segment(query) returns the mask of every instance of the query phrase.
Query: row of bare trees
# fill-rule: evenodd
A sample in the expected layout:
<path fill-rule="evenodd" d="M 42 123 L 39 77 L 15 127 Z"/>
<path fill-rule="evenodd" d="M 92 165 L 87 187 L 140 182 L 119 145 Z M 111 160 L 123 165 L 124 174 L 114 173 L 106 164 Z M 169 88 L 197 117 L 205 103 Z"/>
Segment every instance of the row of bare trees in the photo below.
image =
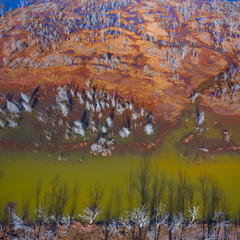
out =
<path fill-rule="evenodd" d="M 29 233 L 29 220 L 34 221 L 34 230 L 45 227 L 54 236 L 57 232 L 58 227 L 62 225 L 67 225 L 70 230 L 72 222 L 77 219 L 88 225 L 95 223 L 100 226 L 105 239 L 160 239 L 164 235 L 171 239 L 236 239 L 238 228 L 233 226 L 239 222 L 239 216 L 230 216 L 229 212 L 230 208 L 221 188 L 215 179 L 204 174 L 200 174 L 196 183 L 190 182 L 190 177 L 183 171 L 179 171 L 177 175 L 170 179 L 165 174 L 155 170 L 151 164 L 148 158 L 142 160 L 137 168 L 131 171 L 126 182 L 125 189 L 115 186 L 110 189 L 97 181 L 88 191 L 88 205 L 79 216 L 79 205 L 81 201 L 80 186 L 77 182 L 70 192 L 70 186 L 58 176 L 52 179 L 50 186 L 44 193 L 41 181 L 35 185 L 32 195 L 24 195 L 22 202 L 22 218 L 16 214 L 16 204 L 12 203 L 8 204 L 5 210 L 5 216 L 12 224 L 13 228 Z M 35 213 L 31 213 L 31 208 L 36 208 Z"/>

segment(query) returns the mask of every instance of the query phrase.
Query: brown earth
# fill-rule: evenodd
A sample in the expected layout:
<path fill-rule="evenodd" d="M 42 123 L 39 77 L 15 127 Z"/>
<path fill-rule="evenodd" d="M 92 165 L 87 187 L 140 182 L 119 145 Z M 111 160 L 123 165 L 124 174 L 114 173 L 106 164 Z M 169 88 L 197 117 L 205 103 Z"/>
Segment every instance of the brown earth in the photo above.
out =
<path fill-rule="evenodd" d="M 37 237 L 37 239 L 57 239 L 80 240 L 107 239 L 111 240 L 132 239 L 138 239 L 139 235 L 138 230 L 132 232 L 121 227 L 115 232 L 109 229 L 107 230 L 107 226 L 103 223 L 89 225 L 76 221 L 75 221 L 70 225 L 61 225 L 55 226 L 52 224 L 45 224 L 38 226 L 29 225 L 32 229 L 31 231 L 25 232 L 22 230 L 14 230 L 13 224 L 9 224 L 3 225 L 3 227 L 0 231 L 0 239 L 13 239 L 13 237 L 17 237 L 17 239 L 26 239 L 33 238 Z M 236 240 L 240 238 L 239 225 L 233 225 L 226 228 L 226 236 L 225 236 L 223 227 L 219 229 L 219 236 L 215 235 L 213 230 L 212 235 L 216 237 L 212 239 L 222 239 L 226 237 L 229 239 Z M 194 228 L 184 228 L 183 238 L 202 239 L 202 224 L 198 223 Z M 163 226 L 160 231 L 158 238 L 160 240 L 165 240 L 169 239 L 167 227 Z M 149 240 L 154 239 L 154 232 L 152 232 L 153 236 L 151 238 L 151 234 L 146 234 L 150 231 L 143 228 L 144 235 L 139 239 L 145 240 Z M 176 231 L 171 234 L 174 239 L 179 239 L 181 230 L 177 229 Z M 217 234 L 217 230 L 215 230 L 215 234 Z"/>
<path fill-rule="evenodd" d="M 106 28 L 95 28 L 91 31 L 77 22 L 85 23 L 85 17 L 78 14 L 92 13 L 82 9 L 78 12 L 79 7 L 91 7 L 93 3 L 84 3 L 74 0 L 61 9 L 62 2 L 56 1 L 34 4 L 24 8 L 15 9 L 0 19 L 0 94 L 17 93 L 23 90 L 33 89 L 39 85 L 51 94 L 51 87 L 67 84 L 83 86 L 88 79 L 93 80 L 94 84 L 109 91 L 117 91 L 124 97 L 133 97 L 136 102 L 144 103 L 159 121 L 165 121 L 166 132 L 177 123 L 181 114 L 190 102 L 190 98 L 194 91 L 204 84 L 209 83 L 212 88 L 216 88 L 212 82 L 214 78 L 224 72 L 233 61 L 239 66 L 235 53 L 239 51 L 239 32 L 236 27 L 233 31 L 233 35 L 228 34 L 229 29 L 224 25 L 214 29 L 211 23 L 218 20 L 226 19 L 226 14 L 230 11 L 226 2 L 219 3 L 219 7 L 213 10 L 206 5 L 202 6 L 195 4 L 196 9 L 193 15 L 185 22 L 179 10 L 180 4 L 175 1 L 169 1 L 167 8 L 163 1 L 159 3 L 148 1 L 134 2 L 119 10 L 110 10 L 106 18 L 122 15 L 118 19 L 114 19 L 115 23 Z M 209 101 L 210 96 L 209 87 L 201 89 L 199 102 L 208 106 L 222 114 L 240 114 L 237 110 L 238 102 L 228 102 L 224 105 L 217 99 Z M 227 39 L 223 53 L 223 47 L 215 48 L 211 31 L 212 29 L 226 34 Z M 240 5 L 236 2 L 235 12 L 231 12 L 233 21 L 238 22 Z M 200 32 L 197 17 L 205 18 L 204 26 Z M 187 49 L 184 57 L 180 57 L 185 45 Z M 175 68 L 168 58 L 173 58 L 176 63 Z M 100 0 L 96 2 L 100 7 L 105 1 Z M 192 5 L 185 3 L 187 10 Z M 239 75 L 237 75 L 235 81 L 239 81 Z M 159 137 L 159 143 L 165 134 Z M 137 21 L 132 17 L 137 15 Z M 163 20 L 167 18 L 168 24 Z M 224 11 L 218 11 L 222 7 Z"/>

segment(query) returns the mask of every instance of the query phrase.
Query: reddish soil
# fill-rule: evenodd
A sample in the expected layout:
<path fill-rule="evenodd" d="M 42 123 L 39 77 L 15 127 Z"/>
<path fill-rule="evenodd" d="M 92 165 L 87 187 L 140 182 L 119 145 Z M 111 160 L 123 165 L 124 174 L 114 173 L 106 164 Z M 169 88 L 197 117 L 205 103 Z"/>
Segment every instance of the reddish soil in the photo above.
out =
<path fill-rule="evenodd" d="M 122 97 L 133 98 L 139 104 L 144 103 L 148 110 L 152 111 L 159 124 L 164 123 L 165 129 L 158 137 L 155 143 L 143 144 L 141 148 L 154 149 L 161 142 L 163 137 L 178 121 L 183 111 L 190 102 L 190 98 L 194 91 L 204 83 L 210 83 L 210 87 L 201 89 L 199 103 L 209 106 L 217 112 L 226 115 L 239 115 L 239 101 L 233 101 L 231 95 L 231 89 L 227 90 L 224 105 L 219 97 L 212 99 L 211 93 L 218 90 L 216 83 L 212 83 L 215 76 L 221 75 L 230 65 L 234 61 L 238 67 L 240 62 L 235 61 L 239 48 L 239 32 L 236 27 L 230 35 L 226 24 L 215 28 L 211 23 L 220 19 L 225 19 L 225 13 L 229 11 L 224 1 L 213 10 L 206 5 L 202 6 L 196 4 L 195 13 L 185 22 L 181 13 L 179 2 L 169 0 L 167 8 L 164 3 L 157 3 L 149 1 L 137 1 L 119 10 L 109 10 L 108 17 L 121 15 L 119 19 L 114 19 L 115 23 L 107 28 L 96 28 L 93 32 L 83 27 L 85 19 L 79 14 L 78 9 L 84 5 L 80 1 L 74 0 L 61 9 L 61 4 L 57 1 L 34 4 L 24 8 L 16 9 L 0 19 L 0 50 L 1 54 L 0 63 L 0 94 L 17 94 L 21 91 L 28 91 L 39 85 L 51 95 L 51 88 L 66 84 L 83 86 L 89 78 L 100 88 L 104 87 L 106 91 L 117 91 Z M 211 31 L 226 33 L 227 40 L 224 48 L 220 46 L 214 47 Z M 233 21 L 237 23 L 239 7 L 235 5 L 235 12 L 231 12 Z M 205 22 L 199 31 L 197 16 L 205 17 Z M 239 82 L 239 73 L 234 78 L 229 80 L 233 84 Z M 82 143 L 70 146 L 72 150 L 78 149 Z M 100 6 L 105 2 L 101 0 L 96 3 Z M 167 26 L 164 19 L 170 16 Z M 131 19 L 137 13 L 138 20 Z M 89 11 L 81 10 L 84 15 Z M 183 57 L 184 46 L 187 48 Z M 70 147 L 62 145 L 61 149 Z M 18 149 L 12 141 L 11 145 Z M 91 8 L 93 4 L 86 5 Z M 222 7 L 225 11 L 219 11 Z M 186 9 L 191 7 L 187 4 Z M 132 30 L 128 29 L 131 24 Z M 50 33 L 55 34 L 49 37 Z M 232 45 L 236 46 L 231 50 Z M 3 149 L 4 144 L 0 144 Z M 81 22 L 82 26 L 77 23 Z M 54 26 L 54 30 L 50 26 Z"/>

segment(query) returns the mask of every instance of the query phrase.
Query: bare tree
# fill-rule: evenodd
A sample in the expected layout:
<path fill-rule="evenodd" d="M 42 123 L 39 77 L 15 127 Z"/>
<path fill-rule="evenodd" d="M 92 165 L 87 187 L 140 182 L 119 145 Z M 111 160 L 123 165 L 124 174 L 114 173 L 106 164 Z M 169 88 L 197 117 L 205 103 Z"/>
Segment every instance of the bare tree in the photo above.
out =
<path fill-rule="evenodd" d="M 99 215 L 100 215 L 101 211 L 100 212 L 98 208 L 86 207 L 84 210 L 82 215 L 79 215 L 79 217 L 85 221 L 89 222 L 88 223 L 88 224 L 92 224 L 94 220 L 96 220 Z"/>
<path fill-rule="evenodd" d="M 68 189 L 68 185 L 66 182 L 64 183 L 60 180 L 59 176 L 54 176 L 56 177 L 52 179 L 51 184 L 51 190 L 45 193 L 44 202 L 44 206 L 46 206 L 48 210 L 48 214 L 49 216 L 53 216 L 55 218 L 59 218 L 63 216 L 65 208 L 70 198 L 70 194 Z"/>
<path fill-rule="evenodd" d="M 126 195 L 128 203 L 128 211 L 132 211 L 133 207 L 134 199 L 134 194 L 135 188 L 134 177 L 133 170 L 131 170 L 129 176 L 127 180 L 127 191 Z"/>
<path fill-rule="evenodd" d="M 101 186 L 99 182 L 95 182 L 94 186 L 91 187 L 89 193 L 90 203 L 90 207 L 93 208 L 99 208 L 101 200 L 102 200 L 104 192 L 104 186 Z"/>
<path fill-rule="evenodd" d="M 159 177 L 159 172 L 156 172 L 152 179 L 150 195 L 150 214 L 151 218 L 155 215 L 157 210 L 160 205 L 160 204 L 164 199 L 165 188 L 167 183 L 166 178 L 164 174 L 161 174 Z"/>
<path fill-rule="evenodd" d="M 139 204 L 142 206 L 147 206 L 149 201 L 150 188 L 151 172 L 150 163 L 150 159 L 147 157 L 141 161 L 140 166 L 137 170 L 136 173 L 135 181 L 136 187 L 136 192 L 138 195 L 139 200 Z"/>
<path fill-rule="evenodd" d="M 42 189 L 42 182 L 39 180 L 36 185 L 34 191 L 34 197 L 36 204 L 36 209 L 40 206 L 40 202 Z"/>
<path fill-rule="evenodd" d="M 173 239 L 172 238 L 173 226 L 174 207 L 176 190 L 175 187 L 176 187 L 175 182 L 171 179 L 168 183 L 168 195 L 167 204 L 169 216 L 168 221 L 169 238 L 169 240 Z"/>
<path fill-rule="evenodd" d="M 78 183 L 76 182 L 75 182 L 73 190 L 71 196 L 71 203 L 70 216 L 73 217 L 74 217 L 76 211 L 77 205 L 77 203 L 79 195 L 80 188 Z"/>
<path fill-rule="evenodd" d="M 158 240 L 159 239 L 159 235 L 161 235 L 161 231 L 162 227 L 168 226 L 167 225 L 169 215 L 166 210 L 166 206 L 162 203 L 160 203 L 158 209 L 157 207 L 156 212 L 154 216 L 153 217 L 153 222 L 154 236 L 154 240 Z"/>
<path fill-rule="evenodd" d="M 31 194 L 24 194 L 22 198 L 22 210 L 23 212 L 22 217 L 23 221 L 27 222 L 29 219 L 30 208 L 31 200 Z"/>
<path fill-rule="evenodd" d="M 147 229 L 149 226 L 150 221 L 150 217 L 145 206 L 141 206 L 137 208 L 136 208 L 131 212 L 129 214 L 131 220 L 135 225 L 136 223 L 137 228 L 137 232 L 135 232 L 136 236 L 135 234 L 136 239 L 141 240 L 145 239 L 145 237 L 147 233 Z"/>
<path fill-rule="evenodd" d="M 205 175 L 201 173 L 198 179 L 200 184 L 200 191 L 202 207 L 202 239 L 206 238 L 205 237 L 205 226 L 207 218 L 207 206 L 209 199 L 209 185 L 210 179 Z"/>

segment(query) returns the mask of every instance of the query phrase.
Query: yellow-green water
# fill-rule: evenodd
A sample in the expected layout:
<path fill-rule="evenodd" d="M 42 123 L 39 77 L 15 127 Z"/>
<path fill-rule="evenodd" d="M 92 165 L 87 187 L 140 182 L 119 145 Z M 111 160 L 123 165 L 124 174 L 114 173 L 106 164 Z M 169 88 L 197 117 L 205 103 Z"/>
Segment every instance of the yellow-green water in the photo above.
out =
<path fill-rule="evenodd" d="M 89 204 L 89 192 L 91 187 L 98 181 L 104 187 L 104 197 L 100 207 L 105 208 L 113 186 L 118 186 L 124 198 L 126 193 L 126 184 L 130 171 L 137 168 L 143 156 L 137 153 L 131 153 L 125 154 L 115 153 L 111 158 L 94 157 L 89 154 L 84 153 L 68 153 L 70 161 L 67 163 L 51 163 L 59 156 L 59 152 L 51 156 L 47 153 L 35 153 L 24 151 L 18 152 L 2 151 L 0 154 L 0 167 L 4 172 L 0 182 L 0 190 L 1 214 L 3 217 L 4 207 L 8 201 L 16 202 L 19 214 L 21 214 L 22 208 L 22 200 L 28 198 L 31 200 L 31 211 L 35 208 L 34 195 L 34 187 L 39 180 L 42 182 L 43 191 L 49 190 L 51 181 L 57 174 L 63 182 L 67 182 L 72 189 L 75 182 L 79 182 L 80 190 L 77 213 L 81 212 L 83 208 Z M 240 189 L 239 185 L 240 179 L 240 153 L 211 154 L 201 155 L 199 150 L 193 148 L 190 155 L 186 156 L 183 152 L 187 149 L 177 143 L 179 139 L 192 129 L 193 123 L 189 114 L 185 114 L 179 127 L 169 133 L 165 138 L 161 147 L 151 154 L 150 158 L 153 169 L 159 169 L 160 172 L 164 172 L 168 178 L 176 178 L 180 169 L 185 172 L 190 178 L 193 184 L 197 184 L 198 178 L 200 173 L 204 173 L 215 178 L 218 182 L 231 206 L 230 213 L 235 214 L 240 205 Z M 221 139 L 221 129 L 215 128 L 210 120 L 209 126 L 210 130 L 205 135 L 209 134 L 213 139 Z M 235 130 L 232 138 L 238 140 L 239 128 L 235 125 Z M 195 204 L 200 204 L 199 198 L 195 197 Z M 85 160 L 80 165 L 77 161 L 81 159 Z M 190 120 L 184 125 L 185 118 Z M 123 209 L 127 204 L 123 202 Z M 211 119 L 210 113 L 207 118 Z M 233 132 L 234 126 L 231 126 Z"/>

